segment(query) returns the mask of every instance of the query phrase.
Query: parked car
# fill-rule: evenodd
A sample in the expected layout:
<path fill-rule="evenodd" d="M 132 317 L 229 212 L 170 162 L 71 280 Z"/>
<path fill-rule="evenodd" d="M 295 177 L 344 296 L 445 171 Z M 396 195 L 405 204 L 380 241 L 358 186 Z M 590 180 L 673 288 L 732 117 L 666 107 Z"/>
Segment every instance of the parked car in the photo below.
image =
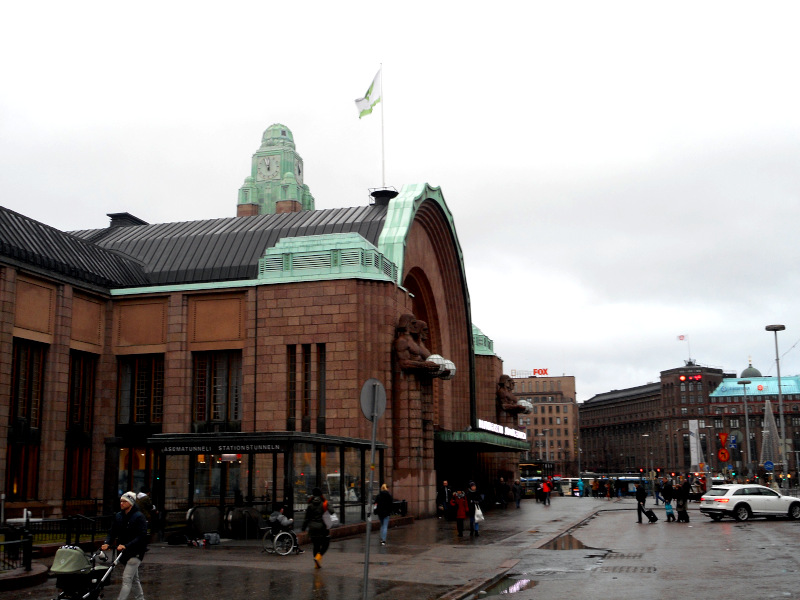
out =
<path fill-rule="evenodd" d="M 745 521 L 753 517 L 788 517 L 794 520 L 800 519 L 800 499 L 790 496 L 784 496 L 765 486 L 754 484 L 729 484 L 725 485 L 714 486 L 703 495 L 700 500 L 700 512 L 708 516 L 714 521 L 718 521 L 725 516 L 729 516 L 739 521 Z"/>

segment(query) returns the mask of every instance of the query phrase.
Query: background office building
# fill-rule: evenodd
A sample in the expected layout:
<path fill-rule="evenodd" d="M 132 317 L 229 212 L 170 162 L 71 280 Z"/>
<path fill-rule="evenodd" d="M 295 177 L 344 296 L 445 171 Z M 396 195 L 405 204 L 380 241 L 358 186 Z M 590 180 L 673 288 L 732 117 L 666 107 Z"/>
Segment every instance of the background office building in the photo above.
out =
<path fill-rule="evenodd" d="M 518 416 L 519 427 L 526 430 L 531 446 L 522 460 L 540 460 L 553 462 L 554 474 L 566 476 L 577 476 L 579 468 L 578 462 L 579 450 L 578 437 L 579 429 L 574 376 L 544 376 L 530 375 L 521 371 L 511 371 L 514 377 L 515 393 L 521 399 L 529 401 L 533 406 L 532 413 Z"/>
<path fill-rule="evenodd" d="M 765 410 L 768 398 L 778 430 L 780 426 L 777 377 L 761 377 L 761 373 L 750 365 L 740 376 L 689 361 L 682 367 L 661 371 L 659 382 L 600 394 L 580 405 L 580 430 L 585 470 L 600 472 L 636 472 L 653 469 L 660 473 L 685 473 L 698 467 L 692 464 L 690 422 L 695 420 L 703 458 L 715 473 L 734 473 L 738 476 L 750 476 L 764 472 L 761 463 L 763 439 L 769 439 Z M 788 453 L 785 466 L 777 468 L 786 474 L 796 474 L 797 465 L 795 448 L 800 448 L 800 377 L 781 377 Z M 750 433 L 750 458 L 747 457 L 745 441 L 748 425 Z M 750 423 L 745 422 L 745 399 Z M 749 385 L 738 384 L 742 380 L 750 380 Z"/>

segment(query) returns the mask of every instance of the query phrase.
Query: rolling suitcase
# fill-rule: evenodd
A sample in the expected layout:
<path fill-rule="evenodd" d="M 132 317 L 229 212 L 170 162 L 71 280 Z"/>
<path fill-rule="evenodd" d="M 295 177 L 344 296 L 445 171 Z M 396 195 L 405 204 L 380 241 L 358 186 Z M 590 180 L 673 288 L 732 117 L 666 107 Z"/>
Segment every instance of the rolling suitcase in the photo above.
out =
<path fill-rule="evenodd" d="M 658 521 L 658 518 L 654 511 L 650 509 L 648 509 L 644 511 L 645 516 L 647 517 L 650 524 L 654 523 Z"/>

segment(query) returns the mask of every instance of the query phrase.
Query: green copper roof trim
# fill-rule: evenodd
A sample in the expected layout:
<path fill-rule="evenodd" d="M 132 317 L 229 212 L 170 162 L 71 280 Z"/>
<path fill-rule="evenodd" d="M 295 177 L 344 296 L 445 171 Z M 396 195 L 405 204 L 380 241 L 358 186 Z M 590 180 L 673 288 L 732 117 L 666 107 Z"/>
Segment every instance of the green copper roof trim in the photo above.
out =
<path fill-rule="evenodd" d="M 468 443 L 479 444 L 498 447 L 509 450 L 520 451 L 525 451 L 530 450 L 530 443 L 529 441 L 501 436 L 490 432 L 482 431 L 440 431 L 435 433 L 435 441 L 449 443 Z"/>
<path fill-rule="evenodd" d="M 336 275 L 364 275 L 374 278 L 383 278 L 393 282 L 397 280 L 397 267 L 379 252 L 377 248 L 357 233 L 351 233 L 316 235 L 281 239 L 274 247 L 267 249 L 264 255 L 259 261 L 259 280 L 279 280 L 283 282 L 305 281 L 323 279 Z"/>
<path fill-rule="evenodd" d="M 385 222 L 379 238 L 378 247 L 379 251 L 398 267 L 398 276 L 402 278 L 406 240 L 415 215 L 420 205 L 426 200 L 432 200 L 440 206 L 448 222 L 463 273 L 465 273 L 463 259 L 463 253 L 456 232 L 453 216 L 446 203 L 439 187 L 433 187 L 426 183 L 403 185 L 398 196 L 389 202 Z"/>
<path fill-rule="evenodd" d="M 488 355 L 492 356 L 496 354 L 493 349 L 493 341 L 487 336 L 477 327 L 473 323 L 472 332 L 474 344 L 474 354 L 479 355 Z"/>
<path fill-rule="evenodd" d="M 254 287 L 265 285 L 275 285 L 290 282 L 313 281 L 328 281 L 354 279 L 382 281 L 396 285 L 394 280 L 382 275 L 376 275 L 344 273 L 323 277 L 317 276 L 286 278 L 271 280 L 260 279 L 223 281 L 188 284 L 177 284 L 145 287 L 110 289 L 111 296 L 120 296 L 182 292 Z"/>

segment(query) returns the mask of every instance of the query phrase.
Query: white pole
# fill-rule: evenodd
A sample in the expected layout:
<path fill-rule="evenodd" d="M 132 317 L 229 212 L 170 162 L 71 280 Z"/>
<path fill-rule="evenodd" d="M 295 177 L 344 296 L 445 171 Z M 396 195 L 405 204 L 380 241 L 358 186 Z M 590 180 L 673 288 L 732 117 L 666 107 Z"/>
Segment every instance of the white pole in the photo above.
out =
<path fill-rule="evenodd" d="M 370 457 L 370 471 L 367 498 L 367 514 L 366 531 L 365 554 L 363 581 L 363 600 L 367 600 L 368 596 L 369 566 L 370 546 L 370 536 L 372 525 L 372 513 L 373 499 L 372 495 L 374 479 L 375 461 L 375 452 L 377 432 L 377 406 L 378 384 L 373 384 L 371 413 L 372 419 L 372 431 Z"/>
<path fill-rule="evenodd" d="M 381 102 L 382 106 L 381 111 L 381 146 L 382 168 L 382 186 L 386 188 L 385 171 L 385 161 L 384 138 L 384 120 L 385 104 L 384 77 L 382 63 L 380 64 L 381 78 Z"/>

